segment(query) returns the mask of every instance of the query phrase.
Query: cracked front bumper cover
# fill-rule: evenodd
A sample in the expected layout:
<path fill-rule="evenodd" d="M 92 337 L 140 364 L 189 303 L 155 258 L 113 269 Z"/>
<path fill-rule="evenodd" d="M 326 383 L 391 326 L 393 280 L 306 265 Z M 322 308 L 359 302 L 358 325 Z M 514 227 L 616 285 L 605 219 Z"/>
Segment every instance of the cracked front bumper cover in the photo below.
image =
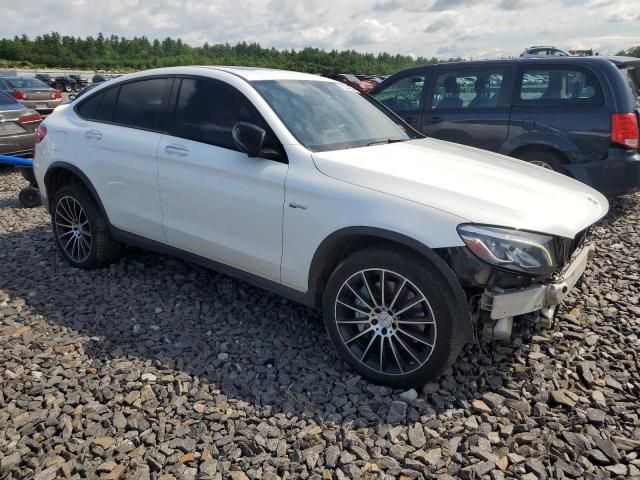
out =
<path fill-rule="evenodd" d="M 480 306 L 482 310 L 489 311 L 491 319 L 495 320 L 507 317 L 518 316 L 556 306 L 561 303 L 575 285 L 585 271 L 588 261 L 592 255 L 593 247 L 589 245 L 584 247 L 576 252 L 570 264 L 565 268 L 560 276 L 552 282 L 534 285 L 527 287 L 504 290 L 497 288 L 485 291 L 482 296 Z"/>

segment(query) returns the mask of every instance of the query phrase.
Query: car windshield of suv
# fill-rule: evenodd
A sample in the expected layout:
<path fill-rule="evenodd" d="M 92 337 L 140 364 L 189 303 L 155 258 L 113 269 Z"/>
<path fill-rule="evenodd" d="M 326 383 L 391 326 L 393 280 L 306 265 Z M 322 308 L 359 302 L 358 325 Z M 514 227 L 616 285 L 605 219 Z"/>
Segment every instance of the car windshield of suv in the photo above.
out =
<path fill-rule="evenodd" d="M 253 82 L 254 86 L 294 136 L 309 150 L 317 152 L 362 147 L 378 143 L 389 143 L 421 137 L 397 118 L 386 112 L 382 105 L 351 88 L 342 84 L 328 81 L 296 80 L 266 80 Z"/>
<path fill-rule="evenodd" d="M 7 82 L 14 88 L 22 89 L 33 88 L 44 88 L 49 89 L 50 87 L 41 81 L 36 79 L 24 78 L 18 78 L 14 79 L 7 79 Z"/>

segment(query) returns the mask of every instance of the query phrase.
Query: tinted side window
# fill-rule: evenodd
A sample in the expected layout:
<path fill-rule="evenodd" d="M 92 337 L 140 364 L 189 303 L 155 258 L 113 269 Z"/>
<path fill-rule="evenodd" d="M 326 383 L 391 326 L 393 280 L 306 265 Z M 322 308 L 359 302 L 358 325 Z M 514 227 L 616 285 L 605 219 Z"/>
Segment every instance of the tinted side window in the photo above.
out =
<path fill-rule="evenodd" d="M 262 121 L 245 98 L 238 92 L 220 82 L 201 79 L 187 79 L 182 80 L 177 99 L 175 118 L 172 128 L 173 135 L 229 149 L 238 150 L 232 138 L 232 128 L 238 122 L 247 122 L 259 125 Z"/>
<path fill-rule="evenodd" d="M 423 74 L 401 78 L 389 84 L 373 95 L 379 101 L 392 110 L 397 111 L 417 111 L 421 109 L 422 95 L 426 81 L 426 76 Z"/>
<path fill-rule="evenodd" d="M 603 100 L 601 88 L 599 82 L 593 73 L 586 69 L 577 69 L 531 68 L 523 71 L 520 77 L 519 86 L 519 101 L 524 104 L 558 105 L 571 104 L 601 104 Z"/>
<path fill-rule="evenodd" d="M 118 97 L 113 122 L 121 125 L 153 130 L 157 128 L 159 117 L 164 110 L 166 105 L 165 101 L 169 79 L 149 79 L 123 84 L 120 88 L 120 93 Z"/>
<path fill-rule="evenodd" d="M 92 96 L 91 96 L 82 102 L 76 109 L 77 113 L 82 117 L 86 119 L 93 119 L 95 113 L 104 95 L 104 91 L 97 94 Z"/>
<path fill-rule="evenodd" d="M 119 87 L 115 87 L 107 90 L 105 92 L 102 96 L 101 102 L 96 110 L 93 118 L 98 121 L 102 121 L 111 122 L 113 119 L 114 108 L 118 97 Z"/>
<path fill-rule="evenodd" d="M 441 73 L 436 80 L 431 105 L 431 109 L 455 109 L 478 108 L 497 108 L 503 84 L 504 70 L 495 68 L 491 69 L 483 68 L 481 69 L 457 70 Z"/>

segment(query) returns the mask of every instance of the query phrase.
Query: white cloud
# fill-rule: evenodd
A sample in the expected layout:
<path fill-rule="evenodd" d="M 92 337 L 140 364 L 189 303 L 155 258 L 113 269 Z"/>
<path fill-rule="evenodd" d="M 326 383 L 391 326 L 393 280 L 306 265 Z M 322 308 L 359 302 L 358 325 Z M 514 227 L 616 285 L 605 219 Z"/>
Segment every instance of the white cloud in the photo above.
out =
<path fill-rule="evenodd" d="M 595 48 L 605 55 L 640 44 L 640 21 L 637 0 L 343 0 L 339 3 L 320 0 L 113 0 L 104 1 L 85 0 L 21 2 L 0 0 L 0 10 L 3 22 L 0 36 L 27 35 L 33 37 L 53 30 L 65 35 L 84 36 L 100 33 L 129 37 L 145 35 L 150 38 L 180 37 L 189 44 L 215 43 L 258 42 L 264 46 L 280 48 L 300 48 L 307 46 L 329 49 L 355 49 L 374 53 L 384 51 L 430 57 L 435 55 L 445 57 L 456 56 L 482 58 L 493 56 L 518 55 L 524 47 L 541 42 L 551 42 L 562 48 Z"/>

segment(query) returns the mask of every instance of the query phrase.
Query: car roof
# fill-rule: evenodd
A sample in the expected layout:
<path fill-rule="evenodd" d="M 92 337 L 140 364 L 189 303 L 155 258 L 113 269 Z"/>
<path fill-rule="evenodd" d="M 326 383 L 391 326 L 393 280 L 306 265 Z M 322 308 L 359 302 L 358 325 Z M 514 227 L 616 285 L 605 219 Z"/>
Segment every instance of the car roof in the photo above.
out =
<path fill-rule="evenodd" d="M 332 82 L 333 80 L 317 75 L 292 71 L 255 67 L 233 66 L 180 66 L 178 67 L 168 67 L 142 71 L 128 74 L 118 77 L 118 82 L 154 75 L 202 75 L 206 76 L 208 72 L 216 71 L 229 73 L 250 82 L 264 80 L 308 80 Z"/>
<path fill-rule="evenodd" d="M 425 69 L 437 69 L 455 67 L 468 67 L 498 65 L 523 64 L 534 64 L 547 63 L 551 64 L 561 62 L 572 62 L 580 64 L 601 64 L 605 62 L 609 62 L 619 67 L 634 65 L 640 64 L 640 58 L 621 56 L 569 56 L 567 57 L 549 57 L 533 58 L 525 57 L 510 59 L 491 59 L 456 62 L 450 62 L 426 65 L 414 67 L 400 71 L 393 75 L 394 77 L 399 73 L 419 72 Z"/>

